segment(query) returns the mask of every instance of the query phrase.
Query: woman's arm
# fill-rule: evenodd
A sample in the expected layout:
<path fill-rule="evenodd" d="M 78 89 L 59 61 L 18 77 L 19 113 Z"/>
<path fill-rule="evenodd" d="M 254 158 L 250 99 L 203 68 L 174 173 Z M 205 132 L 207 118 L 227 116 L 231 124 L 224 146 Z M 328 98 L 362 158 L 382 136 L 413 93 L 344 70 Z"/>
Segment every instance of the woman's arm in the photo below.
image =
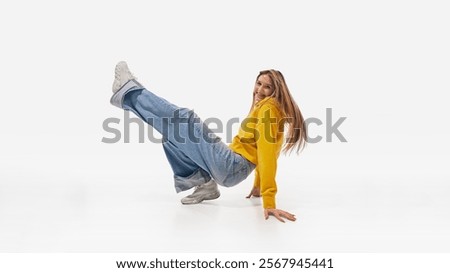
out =
<path fill-rule="evenodd" d="M 257 164 L 260 188 L 263 201 L 263 207 L 272 209 L 276 208 L 275 196 L 277 192 L 276 176 L 277 164 L 277 158 L 283 142 L 283 135 L 279 133 L 277 121 L 282 117 L 280 115 L 274 106 L 265 104 L 261 107 L 258 112 L 256 129 L 255 132 L 255 137 L 257 149 Z"/>
<path fill-rule="evenodd" d="M 251 198 L 252 196 L 257 197 L 261 197 L 260 190 L 260 178 L 259 173 L 258 166 L 256 166 L 255 171 L 255 178 L 254 180 L 253 187 L 248 196 L 245 197 L 247 198 Z"/>
<path fill-rule="evenodd" d="M 264 213 L 266 220 L 271 215 L 275 216 L 280 221 L 284 222 L 283 217 L 294 222 L 296 220 L 294 215 L 282 210 L 277 209 L 276 206 L 275 196 L 277 192 L 276 175 L 277 165 L 277 161 L 283 142 L 283 132 L 280 132 L 278 123 L 281 119 L 281 115 L 274 105 L 263 105 L 258 113 L 258 122 L 256 128 L 255 136 L 257 148 L 258 167 L 258 171 L 257 175 L 259 179 L 260 191 L 263 201 Z"/>

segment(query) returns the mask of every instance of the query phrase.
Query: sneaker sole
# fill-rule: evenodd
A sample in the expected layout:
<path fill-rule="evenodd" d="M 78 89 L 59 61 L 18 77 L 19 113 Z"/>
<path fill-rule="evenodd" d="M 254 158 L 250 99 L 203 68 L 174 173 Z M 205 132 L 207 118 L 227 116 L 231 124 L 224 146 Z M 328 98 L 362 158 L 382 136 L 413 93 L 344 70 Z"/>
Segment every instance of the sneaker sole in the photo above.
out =
<path fill-rule="evenodd" d="M 117 63 L 115 67 L 115 77 L 113 83 L 113 93 L 115 93 L 120 89 L 121 85 L 121 76 L 122 72 L 127 66 L 125 62 L 121 61 L 122 62 Z"/>
<path fill-rule="evenodd" d="M 184 202 L 182 198 L 181 203 L 185 205 L 196 204 L 203 202 L 203 201 L 212 200 L 216 199 L 220 197 L 220 192 L 218 192 L 215 194 L 206 196 L 201 199 L 184 200 Z"/>
<path fill-rule="evenodd" d="M 131 80 L 137 80 L 137 78 L 133 76 L 126 62 L 125 61 L 121 61 L 115 65 L 115 78 L 113 82 L 113 93 L 116 93 L 120 88 L 123 85 L 127 82 Z"/>

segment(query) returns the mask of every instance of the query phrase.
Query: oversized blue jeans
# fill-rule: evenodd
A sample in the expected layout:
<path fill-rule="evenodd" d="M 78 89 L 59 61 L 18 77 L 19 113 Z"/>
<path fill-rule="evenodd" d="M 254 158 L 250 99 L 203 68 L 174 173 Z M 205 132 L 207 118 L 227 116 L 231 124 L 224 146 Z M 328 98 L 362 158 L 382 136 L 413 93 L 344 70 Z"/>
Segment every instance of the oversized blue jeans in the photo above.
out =
<path fill-rule="evenodd" d="M 173 171 L 176 191 L 180 192 L 205 183 L 212 179 L 220 185 L 227 187 L 233 186 L 244 180 L 254 169 L 255 165 L 232 150 L 204 124 L 192 110 L 185 108 L 179 107 L 152 93 L 135 80 L 130 80 L 115 93 L 111 99 L 111 104 L 132 112 L 159 132 L 163 138 L 163 146 L 166 156 Z"/>

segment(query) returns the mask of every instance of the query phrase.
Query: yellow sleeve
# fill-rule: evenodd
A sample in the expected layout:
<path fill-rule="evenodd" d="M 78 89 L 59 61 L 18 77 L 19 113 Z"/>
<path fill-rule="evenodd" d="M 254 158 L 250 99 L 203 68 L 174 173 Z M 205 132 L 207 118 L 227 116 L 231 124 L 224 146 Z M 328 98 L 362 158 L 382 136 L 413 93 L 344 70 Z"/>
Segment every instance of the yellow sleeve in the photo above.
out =
<path fill-rule="evenodd" d="M 276 208 L 275 196 L 277 192 L 276 179 L 275 181 L 277 166 L 277 159 L 283 141 L 282 132 L 280 134 L 278 127 L 278 123 L 281 117 L 275 106 L 263 105 L 258 113 L 258 120 L 256 128 L 257 130 L 256 143 L 257 149 L 258 171 L 261 194 L 263 201 L 263 208 Z"/>
<path fill-rule="evenodd" d="M 259 170 L 258 166 L 256 166 L 255 171 L 255 177 L 253 187 L 260 188 L 260 179 L 259 172 L 258 168 Z"/>

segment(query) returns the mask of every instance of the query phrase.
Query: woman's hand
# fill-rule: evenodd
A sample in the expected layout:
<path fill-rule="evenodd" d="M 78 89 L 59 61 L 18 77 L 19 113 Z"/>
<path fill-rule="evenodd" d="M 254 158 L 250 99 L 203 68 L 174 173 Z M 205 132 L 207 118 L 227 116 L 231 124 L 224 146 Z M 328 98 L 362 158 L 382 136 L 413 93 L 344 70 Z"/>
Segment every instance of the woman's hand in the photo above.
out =
<path fill-rule="evenodd" d="M 257 187 L 253 187 L 249 195 L 245 197 L 247 198 L 251 198 L 252 196 L 256 197 L 260 197 L 261 196 L 260 193 L 260 189 Z"/>
<path fill-rule="evenodd" d="M 269 217 L 269 215 L 273 215 L 275 217 L 280 221 L 284 223 L 285 222 L 283 218 L 285 218 L 291 221 L 296 221 L 295 215 L 292 214 L 288 212 L 278 209 L 264 209 L 264 213 L 266 221 Z"/>

